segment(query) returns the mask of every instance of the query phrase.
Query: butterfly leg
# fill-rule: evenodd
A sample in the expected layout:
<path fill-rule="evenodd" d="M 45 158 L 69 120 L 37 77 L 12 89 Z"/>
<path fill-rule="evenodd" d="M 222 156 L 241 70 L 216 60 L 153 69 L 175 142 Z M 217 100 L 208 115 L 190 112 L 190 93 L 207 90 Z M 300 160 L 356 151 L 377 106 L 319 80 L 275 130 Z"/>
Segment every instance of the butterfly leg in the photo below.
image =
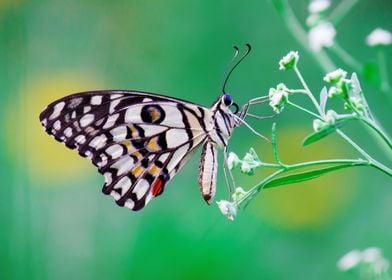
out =
<path fill-rule="evenodd" d="M 227 146 L 225 146 L 224 151 L 224 164 L 223 169 L 227 187 L 229 192 L 229 198 L 230 200 L 232 196 L 236 187 L 236 185 L 234 177 L 231 171 L 228 167 L 227 165 L 228 163 L 228 153 Z M 232 183 L 229 182 L 231 181 Z M 228 175 L 229 173 L 229 177 Z"/>

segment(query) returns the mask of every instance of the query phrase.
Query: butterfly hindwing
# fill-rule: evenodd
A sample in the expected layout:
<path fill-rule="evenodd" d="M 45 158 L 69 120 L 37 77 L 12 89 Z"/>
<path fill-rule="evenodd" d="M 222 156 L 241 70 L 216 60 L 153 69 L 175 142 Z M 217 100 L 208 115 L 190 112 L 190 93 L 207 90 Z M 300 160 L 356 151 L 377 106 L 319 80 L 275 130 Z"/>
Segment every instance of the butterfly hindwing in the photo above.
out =
<path fill-rule="evenodd" d="M 105 178 L 104 193 L 112 195 L 118 204 L 136 210 L 143 208 L 152 198 L 162 193 L 163 189 L 189 157 L 191 153 L 197 146 L 205 141 L 207 136 L 208 123 L 206 119 L 209 113 L 208 109 L 195 104 L 163 96 L 140 92 L 122 91 L 99 91 L 75 94 L 61 99 L 49 105 L 40 115 L 40 119 L 46 131 L 69 148 L 78 150 L 80 155 L 87 157 L 97 166 L 99 171 Z"/>

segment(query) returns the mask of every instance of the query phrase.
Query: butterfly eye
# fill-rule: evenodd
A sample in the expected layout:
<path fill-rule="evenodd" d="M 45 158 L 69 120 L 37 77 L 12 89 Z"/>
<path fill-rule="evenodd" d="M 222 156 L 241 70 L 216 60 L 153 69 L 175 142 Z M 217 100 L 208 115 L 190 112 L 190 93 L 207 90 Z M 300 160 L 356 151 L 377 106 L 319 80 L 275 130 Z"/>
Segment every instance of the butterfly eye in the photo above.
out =
<path fill-rule="evenodd" d="M 223 99 L 223 103 L 227 106 L 229 106 L 233 104 L 233 101 L 231 95 L 225 93 L 222 98 Z"/>

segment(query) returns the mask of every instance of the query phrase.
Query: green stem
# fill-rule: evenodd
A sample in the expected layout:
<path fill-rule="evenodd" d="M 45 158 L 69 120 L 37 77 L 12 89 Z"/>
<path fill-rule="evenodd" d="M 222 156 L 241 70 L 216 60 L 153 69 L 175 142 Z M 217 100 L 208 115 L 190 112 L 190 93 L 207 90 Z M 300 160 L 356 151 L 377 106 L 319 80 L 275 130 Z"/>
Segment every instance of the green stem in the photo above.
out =
<path fill-rule="evenodd" d="M 341 1 L 339 5 L 331 12 L 330 17 L 329 17 L 331 22 L 335 25 L 339 24 L 340 22 L 348 13 L 359 1 L 360 0 L 344 0 L 346 1 Z"/>
<path fill-rule="evenodd" d="M 336 67 L 324 50 L 320 50 L 319 52 L 315 52 L 311 50 L 308 44 L 308 40 L 307 33 L 302 27 L 291 8 L 288 4 L 287 0 L 271 0 L 275 8 L 280 15 L 285 24 L 287 28 L 291 33 L 297 41 L 315 60 L 323 71 L 326 73 L 336 69 Z"/>
<path fill-rule="evenodd" d="M 346 164 L 361 165 L 366 163 L 370 165 L 369 161 L 364 160 L 360 159 L 353 160 L 349 159 L 335 159 L 331 160 L 319 160 L 301 163 L 290 165 L 286 165 L 286 171 L 290 171 L 306 167 L 318 165 L 322 165 L 339 164 Z"/>
<path fill-rule="evenodd" d="M 261 191 L 262 187 L 269 181 L 276 177 L 282 173 L 283 173 L 287 170 L 283 169 L 281 169 L 273 173 L 265 178 L 255 186 L 250 189 L 246 195 L 245 195 L 239 200 L 237 205 L 240 206 L 243 202 L 247 202 L 246 203 L 244 207 L 245 208 L 251 200 L 257 193 Z"/>
<path fill-rule="evenodd" d="M 287 104 L 291 106 L 307 113 L 319 119 L 320 119 L 322 118 L 318 115 L 309 110 L 287 100 Z"/>
<path fill-rule="evenodd" d="M 355 71 L 359 73 L 362 73 L 363 71 L 363 67 L 360 62 L 359 62 L 354 58 L 344 49 L 335 41 L 333 45 L 330 49 L 339 57 L 349 66 Z"/>
<path fill-rule="evenodd" d="M 350 144 L 363 156 L 370 161 L 371 160 L 371 156 L 367 153 L 358 145 L 349 137 L 344 133 L 341 130 L 337 129 L 336 132 Z"/>
<path fill-rule="evenodd" d="M 276 171 L 265 178 L 260 182 L 249 190 L 248 194 L 243 197 L 238 201 L 238 205 L 239 205 L 246 201 L 250 201 L 255 195 L 263 189 L 264 185 L 270 181 L 283 173 L 311 166 L 323 165 L 342 164 L 350 164 L 354 167 L 355 166 L 370 166 L 380 170 L 390 176 L 392 176 L 392 170 L 382 165 L 377 162 L 373 162 L 369 160 L 364 160 L 360 159 L 356 160 L 344 159 L 336 159 L 332 160 L 320 160 L 289 165 L 286 165 L 282 168 Z M 261 164 L 261 166 L 266 166 L 266 164 Z"/>
<path fill-rule="evenodd" d="M 379 69 L 381 81 L 381 90 L 386 93 L 390 91 L 391 89 L 388 76 L 387 65 L 385 56 L 384 51 L 380 48 L 378 51 L 378 57 Z"/>
<path fill-rule="evenodd" d="M 379 162 L 373 158 L 365 151 L 358 145 L 349 137 L 344 133 L 341 130 L 337 129 L 336 132 L 350 144 L 362 155 L 369 161 L 370 165 L 389 175 L 391 175 L 392 174 L 392 170 L 386 166 Z"/>
<path fill-rule="evenodd" d="M 280 166 L 284 166 L 284 165 L 280 159 L 277 146 L 276 126 L 276 125 L 275 121 L 272 126 L 272 145 L 273 153 L 275 160 Z"/>
<path fill-rule="evenodd" d="M 323 113 L 321 109 L 319 104 L 313 95 L 305 81 L 296 64 L 294 67 L 294 70 L 301 83 L 304 88 L 306 92 L 306 93 L 311 100 L 315 107 L 319 113 L 319 115 L 323 115 Z"/>
<path fill-rule="evenodd" d="M 291 94 L 301 93 L 302 94 L 306 94 L 306 91 L 302 89 L 290 89 L 287 91 Z"/>
<path fill-rule="evenodd" d="M 368 126 L 379 135 L 388 146 L 391 150 L 392 148 L 392 142 L 386 134 L 373 122 L 365 118 L 363 118 L 359 119 Z"/>

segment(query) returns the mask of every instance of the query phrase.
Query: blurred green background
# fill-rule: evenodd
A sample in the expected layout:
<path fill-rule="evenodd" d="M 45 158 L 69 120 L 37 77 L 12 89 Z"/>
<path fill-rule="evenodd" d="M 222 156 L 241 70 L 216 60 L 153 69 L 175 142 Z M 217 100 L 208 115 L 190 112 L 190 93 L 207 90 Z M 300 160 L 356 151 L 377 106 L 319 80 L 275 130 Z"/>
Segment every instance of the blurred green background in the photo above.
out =
<path fill-rule="evenodd" d="M 227 88 L 239 104 L 257 96 L 267 94 L 269 88 L 282 81 L 293 87 L 300 86 L 292 73 L 279 71 L 277 63 L 289 50 L 300 50 L 300 68 L 315 93 L 321 89 L 323 72 L 311 57 L 293 39 L 269 1 L 217 1 L 143 0 L 120 1 L 0 0 L 0 6 L 0 122 L 1 128 L 0 165 L 0 279 L 343 279 L 355 279 L 336 270 L 336 261 L 350 249 L 378 246 L 383 249 L 386 257 L 392 261 L 392 188 L 390 178 L 372 169 L 348 169 L 305 184 L 291 185 L 262 192 L 233 223 L 222 216 L 215 203 L 208 207 L 201 198 L 197 183 L 199 152 L 171 183 L 163 195 L 149 204 L 143 211 L 135 213 L 116 206 L 111 198 L 101 194 L 103 179 L 91 164 L 44 133 L 38 120 L 38 114 L 45 105 L 58 98 L 74 92 L 96 89 L 135 89 L 171 95 L 208 106 L 219 96 L 223 71 L 233 53 L 232 44 L 252 43 L 253 52 L 234 74 Z M 301 148 L 301 139 L 312 130 L 310 119 L 293 110 L 287 110 L 275 119 L 278 123 L 278 137 L 282 158 L 292 163 L 304 160 L 358 155 L 337 136 L 332 136 L 310 147 Z M 387 0 L 364 1 L 360 2 L 339 26 L 337 38 L 346 49 L 361 61 L 375 60 L 375 52 L 364 44 L 364 37 L 377 26 L 392 30 L 392 2 Z M 230 149 L 241 155 L 252 145 L 263 159 L 271 159 L 271 148 L 242 127 L 237 129 L 230 143 Z M 370 105 L 387 131 L 391 131 L 391 107 L 375 87 L 363 84 Z M 346 130 L 374 155 L 383 158 L 383 151 L 362 127 L 354 125 Z M 260 180 L 266 173 L 262 171 L 250 178 L 236 172 L 238 183 L 246 189 Z M 290 1 L 302 24 L 307 15 L 307 1 Z M 257 130 L 269 137 L 272 120 L 250 122 Z M 217 199 L 226 199 L 227 191 L 221 171 L 219 173 Z M 391 67 L 392 58 L 390 48 L 386 54 Z M 261 107 L 260 113 L 271 114 L 267 107 Z M 336 63 L 350 71 L 344 64 Z"/>

